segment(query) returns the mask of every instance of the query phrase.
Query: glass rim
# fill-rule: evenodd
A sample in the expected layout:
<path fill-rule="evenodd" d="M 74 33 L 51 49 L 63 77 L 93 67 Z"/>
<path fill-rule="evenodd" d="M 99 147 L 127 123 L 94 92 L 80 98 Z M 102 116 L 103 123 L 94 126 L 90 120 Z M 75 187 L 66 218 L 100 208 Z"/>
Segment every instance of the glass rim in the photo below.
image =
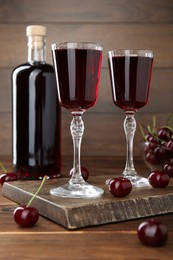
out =
<path fill-rule="evenodd" d="M 67 42 L 55 43 L 51 44 L 52 50 L 59 49 L 89 49 L 98 50 L 102 51 L 103 49 L 103 45 L 99 43 L 91 42 L 87 42 L 83 41 L 85 42 Z"/>
<path fill-rule="evenodd" d="M 114 49 L 116 50 L 112 50 L 108 51 L 108 56 L 109 58 L 113 56 L 135 56 L 150 57 L 152 58 L 153 56 L 153 51 L 148 49 Z"/>

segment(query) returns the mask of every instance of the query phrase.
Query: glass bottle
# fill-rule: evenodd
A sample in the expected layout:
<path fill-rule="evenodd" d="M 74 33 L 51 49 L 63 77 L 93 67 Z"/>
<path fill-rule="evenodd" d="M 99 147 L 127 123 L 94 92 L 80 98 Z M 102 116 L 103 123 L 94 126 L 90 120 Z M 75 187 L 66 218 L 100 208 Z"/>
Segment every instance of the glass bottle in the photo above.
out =
<path fill-rule="evenodd" d="M 60 176 L 61 166 L 61 112 L 59 104 L 56 84 L 54 70 L 53 66 L 48 64 L 45 62 L 46 48 L 46 27 L 34 25 L 26 27 L 26 34 L 28 38 L 28 62 L 18 66 L 12 71 L 12 149 L 14 170 L 18 176 L 19 179 L 42 179 L 46 175 L 50 178 L 56 178 Z"/>

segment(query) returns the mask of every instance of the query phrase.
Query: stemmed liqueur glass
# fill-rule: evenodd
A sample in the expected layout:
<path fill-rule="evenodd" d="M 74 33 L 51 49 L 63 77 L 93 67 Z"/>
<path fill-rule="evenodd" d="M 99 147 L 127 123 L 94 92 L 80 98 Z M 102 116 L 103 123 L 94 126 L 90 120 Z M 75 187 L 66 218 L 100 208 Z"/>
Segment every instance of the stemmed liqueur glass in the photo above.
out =
<path fill-rule="evenodd" d="M 75 198 L 93 198 L 103 195 L 104 190 L 98 187 L 92 185 L 84 181 L 81 173 L 80 152 L 81 142 L 84 130 L 84 123 L 82 119 L 82 115 L 86 110 L 95 105 L 97 100 L 102 58 L 102 52 L 103 50 L 102 45 L 94 43 L 84 42 L 67 42 L 69 43 L 52 44 L 53 61 L 55 69 L 60 105 L 64 107 L 70 111 L 73 117 L 70 127 L 73 141 L 74 152 L 73 167 L 71 171 L 72 175 L 68 183 L 62 186 L 50 190 L 51 194 L 62 197 Z"/>
<path fill-rule="evenodd" d="M 123 172 L 123 176 L 127 178 L 131 181 L 133 185 L 137 187 L 141 187 L 148 186 L 149 184 L 147 179 L 143 177 L 139 176 L 135 170 L 133 160 L 133 142 L 134 136 L 136 129 L 136 121 L 134 116 L 136 111 L 142 107 L 145 106 L 148 100 L 150 85 L 150 81 L 152 69 L 153 59 L 153 52 L 150 50 L 113 50 L 108 52 L 108 61 L 111 81 L 113 101 L 115 105 L 122 109 L 125 112 L 124 129 L 126 137 L 127 146 L 126 159 L 126 163 L 125 168 Z"/>

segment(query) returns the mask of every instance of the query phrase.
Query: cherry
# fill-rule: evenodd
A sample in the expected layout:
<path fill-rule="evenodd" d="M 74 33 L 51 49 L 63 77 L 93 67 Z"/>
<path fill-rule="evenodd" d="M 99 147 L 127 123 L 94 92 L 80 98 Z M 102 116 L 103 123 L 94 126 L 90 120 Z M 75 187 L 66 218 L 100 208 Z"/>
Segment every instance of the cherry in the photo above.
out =
<path fill-rule="evenodd" d="M 148 180 L 151 186 L 152 186 L 156 188 L 162 188 L 166 187 L 169 183 L 169 176 L 166 172 L 158 171 L 154 171 L 149 175 Z"/>
<path fill-rule="evenodd" d="M 153 151 L 158 147 L 158 142 L 156 141 L 150 141 L 148 145 L 150 150 Z"/>
<path fill-rule="evenodd" d="M 171 137 L 172 133 L 172 132 L 169 128 L 163 127 L 164 128 L 160 128 L 157 132 L 158 138 L 165 141 L 169 141 Z"/>
<path fill-rule="evenodd" d="M 108 186 L 109 184 L 109 190 L 112 195 L 116 197 L 122 197 L 126 196 L 130 193 L 132 189 L 132 185 L 129 179 L 122 177 L 116 177 L 118 178 L 114 178 L 110 180 Z"/>
<path fill-rule="evenodd" d="M 168 140 L 170 141 L 168 142 L 166 147 L 170 150 L 169 151 L 173 152 L 173 139 L 170 139 L 172 140 Z"/>
<path fill-rule="evenodd" d="M 150 152 L 154 152 L 154 151 L 158 146 L 158 142 L 156 141 L 152 141 L 150 142 L 145 142 L 144 149 L 145 154 L 149 153 Z"/>
<path fill-rule="evenodd" d="M 154 142 L 157 141 L 155 137 L 150 133 L 147 133 L 145 136 L 145 140 L 150 142 Z"/>
<path fill-rule="evenodd" d="M 38 189 L 31 199 L 30 200 L 26 206 L 20 206 L 15 209 L 13 215 L 15 221 L 19 226 L 24 227 L 30 227 L 34 226 L 37 222 L 39 218 L 39 213 L 37 209 L 33 207 L 31 207 L 31 205 L 37 194 L 38 194 L 42 187 L 44 183 L 47 178 L 45 175 Z"/>
<path fill-rule="evenodd" d="M 145 157 L 146 161 L 150 163 L 155 165 L 159 163 L 157 158 L 155 154 L 153 153 L 155 152 L 150 151 L 152 152 L 148 152 Z"/>
<path fill-rule="evenodd" d="M 1 175 L 0 176 L 0 180 L 1 186 L 2 184 L 3 186 L 4 182 L 9 182 L 18 180 L 18 178 L 16 174 L 12 172 L 8 172 L 10 173 L 5 173 Z"/>
<path fill-rule="evenodd" d="M 81 173 L 84 180 L 87 181 L 89 177 L 89 172 L 87 168 L 82 166 L 81 169 Z"/>
<path fill-rule="evenodd" d="M 160 162 L 164 162 L 166 160 L 167 156 L 166 150 L 160 146 L 161 147 L 156 147 L 154 151 L 154 153 L 158 161 L 159 160 Z"/>
<path fill-rule="evenodd" d="M 173 164 L 173 157 L 168 157 L 166 161 L 165 160 L 165 164 L 168 163 Z"/>
<path fill-rule="evenodd" d="M 13 172 L 7 172 L 6 168 L 5 168 L 1 162 L 0 163 L 0 167 L 3 169 L 4 173 L 5 174 L 1 174 L 0 177 L 0 182 L 2 186 L 4 183 L 5 182 L 15 181 L 19 179 L 18 178 L 17 175 Z"/>
<path fill-rule="evenodd" d="M 138 227 L 137 231 L 138 235 L 139 238 L 142 243 L 147 246 L 158 247 L 164 245 L 167 240 L 168 236 L 168 230 L 166 226 L 162 223 L 159 221 L 152 219 L 151 219 L 141 223 Z"/>
<path fill-rule="evenodd" d="M 81 169 L 81 173 L 84 180 L 87 181 L 89 177 L 89 172 L 87 168 L 82 166 Z M 73 169 L 71 169 L 70 174 L 71 177 L 72 173 Z"/>
<path fill-rule="evenodd" d="M 147 163 L 148 161 L 147 167 L 160 169 L 161 166 L 163 168 L 166 163 L 171 161 L 172 164 L 173 156 L 173 126 L 172 122 L 173 118 L 173 114 L 172 114 L 168 117 L 167 124 L 167 125 L 157 130 L 156 125 L 156 119 L 157 118 L 153 117 L 153 122 L 152 126 L 148 125 L 147 127 L 140 125 L 142 135 L 144 140 L 144 144 L 143 148 L 144 152 L 144 158 Z M 172 166 L 169 166 L 169 172 L 171 167 Z M 146 133 L 144 132 L 147 131 Z"/>
<path fill-rule="evenodd" d="M 17 224 L 22 227 L 30 227 L 35 225 L 39 218 L 39 213 L 37 209 L 33 207 L 29 207 L 25 206 L 24 207 L 20 206 L 21 207 L 17 207 L 14 212 L 14 219 Z"/>
<path fill-rule="evenodd" d="M 163 171 L 164 169 L 164 173 L 165 172 L 170 176 L 168 177 L 173 177 L 173 163 L 168 163 L 164 164 Z"/>

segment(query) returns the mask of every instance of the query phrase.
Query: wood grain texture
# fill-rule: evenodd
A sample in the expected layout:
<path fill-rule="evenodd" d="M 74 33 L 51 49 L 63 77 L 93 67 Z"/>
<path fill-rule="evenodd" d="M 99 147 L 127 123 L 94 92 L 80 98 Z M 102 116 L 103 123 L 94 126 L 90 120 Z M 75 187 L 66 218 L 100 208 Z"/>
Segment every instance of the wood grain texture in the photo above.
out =
<path fill-rule="evenodd" d="M 101 42 L 104 47 L 100 86 L 99 97 L 96 106 L 88 110 L 84 118 L 86 127 L 82 144 L 82 154 L 85 155 L 91 154 L 104 155 L 120 154 L 125 154 L 124 135 L 122 127 L 123 119 L 123 115 L 121 111 L 113 105 L 111 93 L 107 59 L 107 54 L 108 50 L 118 48 L 142 48 L 154 50 L 154 65 L 149 102 L 147 106 L 140 110 L 136 117 L 139 121 L 147 124 L 151 122 L 152 115 L 155 114 L 160 117 L 159 121 L 164 123 L 167 114 L 172 111 L 172 105 L 173 93 L 172 89 L 173 75 L 173 1 L 167 0 L 139 0 L 117 0 L 66 0 L 62 1 L 58 0 L 37 0 L 33 1 L 27 0 L 0 0 L 0 32 L 1 36 L 0 47 L 0 142 L 0 155 L 4 154 L 11 155 L 11 73 L 14 67 L 26 61 L 27 57 L 27 45 L 25 33 L 26 26 L 30 24 L 41 24 L 46 25 L 48 30 L 47 51 L 47 61 L 52 64 L 51 51 L 51 43 L 55 42 L 70 41 L 94 41 Z M 72 154 L 72 143 L 69 129 L 69 125 L 71 118 L 67 111 L 63 110 L 62 129 L 62 148 L 64 156 Z M 135 140 L 138 140 L 141 134 L 137 131 Z M 135 147 L 135 152 L 139 153 Z"/>
<path fill-rule="evenodd" d="M 129 259 L 129 255 L 133 256 L 133 260 L 149 260 L 153 259 L 162 260 L 172 260 L 173 248 L 173 213 L 159 216 L 153 217 L 167 225 L 169 232 L 168 242 L 162 247 L 155 248 L 143 246 L 140 242 L 137 236 L 137 228 L 144 219 L 139 219 L 126 221 L 86 228 L 82 228 L 79 230 L 67 230 L 61 226 L 45 218 L 40 216 L 39 221 L 36 226 L 28 229 L 20 228 L 14 223 L 13 216 L 13 212 L 17 205 L 4 197 L 0 196 L 0 236 L 1 240 L 0 253 L 0 259 L 24 259 L 28 260 L 35 259 L 53 260 L 58 258 L 64 260 L 70 259 L 75 260 L 115 260 L 115 255 L 117 260 Z M 119 157 L 91 157 L 83 157 L 84 162 L 90 169 L 94 175 L 105 173 L 105 174 L 109 174 L 113 172 L 116 166 L 117 170 L 123 166 L 123 158 Z M 70 157 L 64 157 L 64 171 L 67 172 L 71 164 Z M 0 156 L 9 171 L 11 168 L 11 163 L 8 157 Z M 144 166 L 141 160 L 136 161 L 138 169 L 145 170 Z"/>
<path fill-rule="evenodd" d="M 18 259 L 25 257 L 26 260 L 35 259 L 42 259 L 47 260 L 59 258 L 62 260 L 66 260 L 70 258 L 72 260 L 114 260 L 116 255 L 116 260 L 128 259 L 131 254 L 134 260 L 151 260 L 151 256 L 158 260 L 171 260 L 172 258 L 173 235 L 171 231 L 169 242 L 165 247 L 157 248 L 143 247 L 139 242 L 135 231 L 126 232 L 112 231 L 103 232 L 101 231 L 96 232 L 92 230 L 91 232 L 81 231 L 83 232 L 46 232 L 41 233 L 37 232 L 31 233 L 28 231 L 27 235 L 21 231 L 4 234 L 1 235 L 2 240 L 1 244 L 0 253 L 7 259 L 14 255 Z M 9 250 L 6 249 L 7 246 Z"/>
<path fill-rule="evenodd" d="M 82 141 L 81 156 L 88 155 L 125 155 L 126 149 L 125 136 L 123 128 L 124 115 L 122 111 L 118 110 L 120 111 L 116 113 L 94 113 L 91 111 L 86 112 L 83 117 L 85 129 Z M 0 115 L 0 155 L 11 155 L 12 148 L 11 147 L 12 143 L 11 120 L 11 113 L 6 114 L 2 113 Z M 65 112 L 62 117 L 62 155 L 72 155 L 73 151 L 72 143 L 72 139 L 70 131 L 70 125 L 72 118 L 70 114 Z M 152 124 L 153 115 L 146 113 L 140 113 L 140 110 L 136 115 L 137 125 L 138 123 L 134 141 L 134 155 L 138 155 L 142 152 L 139 149 L 139 143 L 142 139 L 141 133 L 139 127 L 139 123 L 141 122 L 145 125 Z M 167 118 L 165 114 L 156 113 L 158 120 L 158 125 L 165 125 L 166 119 Z"/>
<path fill-rule="evenodd" d="M 106 23 L 115 22 L 137 23 L 142 22 L 146 23 L 165 22 L 173 22 L 172 12 L 173 14 L 173 2 L 169 0 L 139 0 L 141 1 L 131 0 L 129 4 L 129 0 L 88 0 L 87 2 L 83 0 L 63 0 L 65 1 L 57 0 L 39 0 L 35 1 L 25 0 L 1 0 L 0 19 L 1 22 L 12 23 L 16 23 L 25 22 L 29 23 L 34 22 L 62 22 L 66 23 L 77 22 L 86 22 L 99 23 L 108 22 Z"/>
<path fill-rule="evenodd" d="M 154 67 L 173 67 L 173 47 L 172 43 L 173 37 L 173 27 L 171 23 L 155 24 L 125 24 L 107 23 L 99 24 L 85 23 L 75 24 L 71 23 L 67 24 L 62 23 L 58 24 L 45 24 L 48 30 L 47 51 L 47 61 L 52 63 L 50 45 L 55 42 L 74 41 L 90 41 L 102 43 L 104 47 L 102 67 L 107 67 L 107 51 L 117 48 L 126 49 L 152 49 L 154 52 Z M 26 60 L 27 56 L 25 29 L 28 24 L 0 24 L 1 41 L 0 50 L 1 59 L 0 60 L 0 67 L 13 67 L 24 62 Z M 20 48 L 18 44 L 20 41 Z"/>
<path fill-rule="evenodd" d="M 106 155 L 100 156 L 92 156 L 88 155 L 90 156 L 83 156 L 82 159 L 82 164 L 89 170 L 90 174 L 90 176 L 99 176 L 106 175 L 104 176 L 115 174 L 121 174 L 121 173 L 124 168 L 124 158 L 125 157 L 116 155 L 117 156 L 104 156 Z M 61 175 L 64 179 L 65 178 L 69 177 L 69 170 L 71 169 L 72 159 L 72 155 L 68 156 L 64 155 L 66 156 L 63 156 L 62 167 L 62 171 Z M 145 163 L 144 162 L 139 155 L 135 158 L 135 163 L 137 172 L 141 175 L 149 176 L 149 171 L 146 167 Z M 8 171 L 12 171 L 12 163 L 9 156 L 1 155 L 1 160 Z"/>
<path fill-rule="evenodd" d="M 100 198 L 90 199 L 74 199 L 62 198 L 50 195 L 50 189 L 66 184 L 69 179 L 48 180 L 34 201 L 32 205 L 37 208 L 41 215 L 69 229 L 77 229 L 82 227 L 95 226 L 114 222 L 125 221 L 132 219 L 164 214 L 173 212 L 173 183 L 169 182 L 169 187 L 164 189 L 142 188 L 133 188 L 132 192 L 125 198 L 115 198 L 108 192 L 108 186 L 104 183 L 108 179 L 113 177 L 105 175 L 103 176 L 91 177 L 89 183 L 104 189 L 104 193 Z M 21 205 L 26 205 L 30 199 L 37 190 L 40 184 L 38 181 L 18 181 L 16 182 L 4 183 L 2 191 L 2 195 L 16 202 Z"/>

